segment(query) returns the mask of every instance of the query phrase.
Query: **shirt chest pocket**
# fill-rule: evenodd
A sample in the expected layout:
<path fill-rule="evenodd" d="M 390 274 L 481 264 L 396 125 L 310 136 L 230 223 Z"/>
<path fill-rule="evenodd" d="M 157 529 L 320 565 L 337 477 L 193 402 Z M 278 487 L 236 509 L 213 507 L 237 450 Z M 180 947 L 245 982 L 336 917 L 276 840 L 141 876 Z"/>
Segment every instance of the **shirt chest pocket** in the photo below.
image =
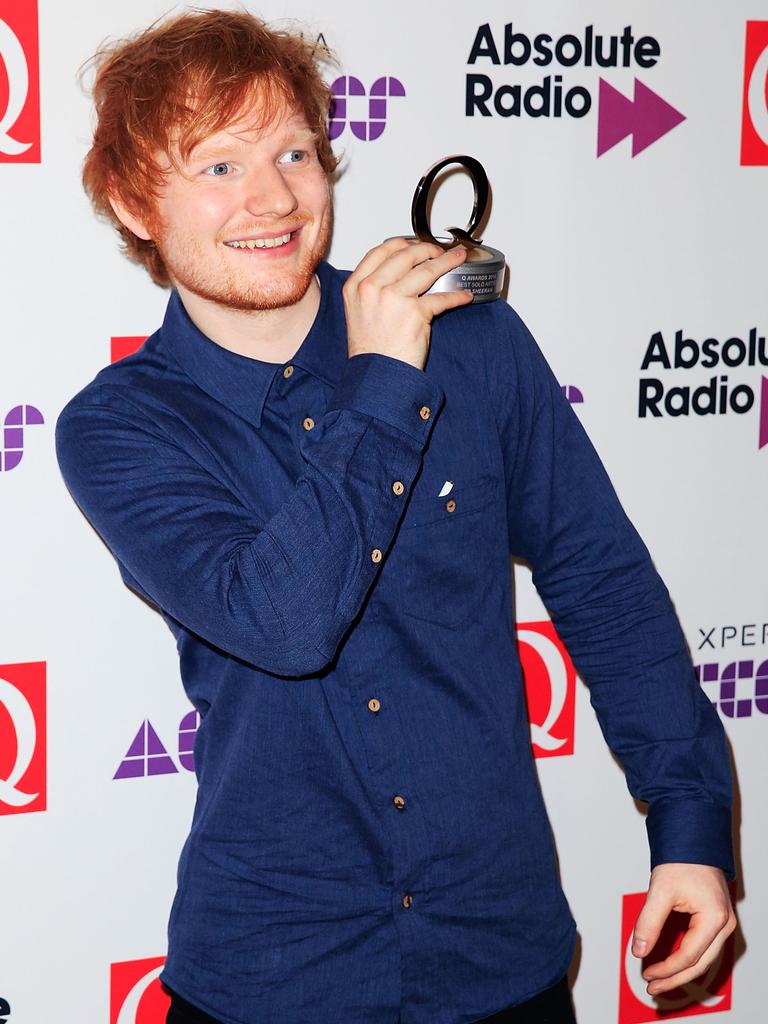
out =
<path fill-rule="evenodd" d="M 481 477 L 453 485 L 443 497 L 415 494 L 409 504 L 385 566 L 386 586 L 395 611 L 423 621 L 450 627 L 457 626 L 479 612 L 491 567 L 500 482 L 491 477 Z"/>

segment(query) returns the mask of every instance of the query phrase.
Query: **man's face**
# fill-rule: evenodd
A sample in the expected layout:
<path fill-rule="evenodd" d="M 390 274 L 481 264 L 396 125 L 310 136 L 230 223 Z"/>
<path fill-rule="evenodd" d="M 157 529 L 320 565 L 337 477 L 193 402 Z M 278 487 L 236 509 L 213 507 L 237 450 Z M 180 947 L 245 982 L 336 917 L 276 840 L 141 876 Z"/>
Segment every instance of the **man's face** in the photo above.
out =
<path fill-rule="evenodd" d="M 204 299 L 231 308 L 246 310 L 273 309 L 291 305 L 303 297 L 329 241 L 332 213 L 329 181 L 317 158 L 314 137 L 303 115 L 286 106 L 280 109 L 270 124 L 254 129 L 259 117 L 245 114 L 227 128 L 201 142 L 181 165 L 181 173 L 171 166 L 147 230 L 160 251 L 173 282 Z"/>

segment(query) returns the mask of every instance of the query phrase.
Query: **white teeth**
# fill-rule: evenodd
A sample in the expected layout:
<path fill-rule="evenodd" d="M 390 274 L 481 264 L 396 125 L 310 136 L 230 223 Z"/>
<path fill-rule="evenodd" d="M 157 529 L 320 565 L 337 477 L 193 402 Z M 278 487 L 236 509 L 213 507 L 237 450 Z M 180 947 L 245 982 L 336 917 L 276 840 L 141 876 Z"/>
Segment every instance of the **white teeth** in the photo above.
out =
<path fill-rule="evenodd" d="M 290 241 L 293 233 L 289 232 L 273 238 L 267 238 L 240 240 L 224 243 L 231 247 L 252 250 L 256 248 L 271 248 L 278 247 L 285 244 Z"/>

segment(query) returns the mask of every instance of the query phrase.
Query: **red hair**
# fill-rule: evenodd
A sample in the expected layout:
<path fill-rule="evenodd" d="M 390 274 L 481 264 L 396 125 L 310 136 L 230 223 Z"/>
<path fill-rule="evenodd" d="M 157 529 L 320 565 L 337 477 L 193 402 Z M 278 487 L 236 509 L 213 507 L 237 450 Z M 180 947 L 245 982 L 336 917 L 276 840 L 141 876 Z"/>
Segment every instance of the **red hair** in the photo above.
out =
<path fill-rule="evenodd" d="M 164 174 L 154 155 L 165 152 L 173 163 L 172 142 L 182 160 L 204 139 L 230 125 L 248 103 L 257 97 L 260 123 L 267 125 L 285 102 L 302 113 L 314 131 L 320 164 L 329 176 L 337 165 L 326 131 L 331 92 L 321 77 L 319 63 L 333 58 L 325 47 L 288 32 L 272 30 L 256 17 L 244 12 L 207 11 L 184 14 L 153 25 L 143 32 L 99 51 L 88 64 L 97 67 L 92 90 L 97 116 L 93 142 L 84 162 L 83 185 L 97 213 L 106 217 L 120 233 L 127 256 L 143 265 L 159 286 L 171 284 L 164 262 L 153 241 L 139 238 L 119 221 L 109 202 L 110 196 L 120 200 L 134 215 L 151 220 Z"/>

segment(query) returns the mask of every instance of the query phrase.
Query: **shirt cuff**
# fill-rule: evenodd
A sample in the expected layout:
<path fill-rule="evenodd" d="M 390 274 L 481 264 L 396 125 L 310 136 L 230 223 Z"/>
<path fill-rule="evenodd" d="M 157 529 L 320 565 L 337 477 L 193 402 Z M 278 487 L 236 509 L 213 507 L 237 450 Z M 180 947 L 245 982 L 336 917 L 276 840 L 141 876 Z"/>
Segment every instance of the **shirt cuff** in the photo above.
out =
<path fill-rule="evenodd" d="M 691 800 L 680 799 L 663 801 L 652 805 L 647 816 L 646 823 L 651 854 L 651 869 L 662 863 L 698 863 L 721 868 L 730 882 L 735 876 L 730 807 Z"/>
<path fill-rule="evenodd" d="M 425 372 L 402 360 L 377 353 L 363 353 L 350 358 L 326 410 L 350 410 L 384 421 L 424 445 L 431 431 L 435 417 L 444 402 L 444 393 L 441 387 L 427 376 Z"/>

